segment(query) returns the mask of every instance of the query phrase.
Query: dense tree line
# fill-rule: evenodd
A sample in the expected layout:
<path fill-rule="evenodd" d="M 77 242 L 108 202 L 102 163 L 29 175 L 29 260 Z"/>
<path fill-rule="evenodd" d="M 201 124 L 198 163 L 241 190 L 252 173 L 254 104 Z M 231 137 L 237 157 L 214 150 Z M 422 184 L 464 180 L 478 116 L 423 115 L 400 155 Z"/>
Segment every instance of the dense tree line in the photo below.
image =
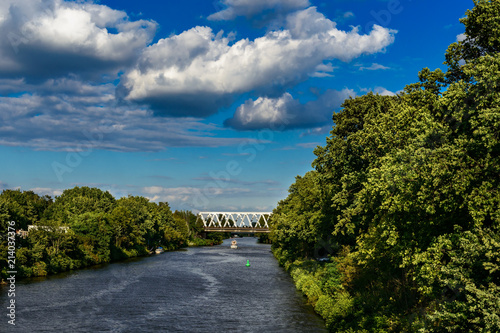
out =
<path fill-rule="evenodd" d="M 271 220 L 273 250 L 280 263 L 289 269 L 298 286 L 325 319 L 331 332 L 500 332 L 500 7 L 500 0 L 474 0 L 475 6 L 461 21 L 465 26 L 465 40 L 451 44 L 445 55 L 447 71 L 423 69 L 419 74 L 419 82 L 406 86 L 403 92 L 393 97 L 370 94 L 345 101 L 342 111 L 333 115 L 334 125 L 325 146 L 315 149 L 314 171 L 298 177 L 289 190 L 289 196 L 278 205 Z M 309 260 L 329 253 L 332 262 L 326 263 Z"/>
<path fill-rule="evenodd" d="M 28 230 L 28 225 L 39 226 L 36 230 L 31 230 L 26 237 L 16 236 L 16 269 L 19 277 L 40 276 L 147 254 L 160 246 L 167 250 L 172 250 L 189 245 L 211 245 L 221 243 L 221 236 L 213 235 L 208 239 L 199 239 L 199 234 L 202 230 L 202 225 L 190 211 L 172 211 L 167 203 L 154 203 L 143 197 L 137 196 L 128 196 L 117 200 L 109 193 L 96 188 L 76 187 L 63 192 L 53 200 L 50 196 L 40 196 L 31 191 L 5 190 L 0 194 L 0 266 L 2 280 L 6 277 L 8 248 L 7 235 L 8 221 L 14 221 L 16 230 Z"/>

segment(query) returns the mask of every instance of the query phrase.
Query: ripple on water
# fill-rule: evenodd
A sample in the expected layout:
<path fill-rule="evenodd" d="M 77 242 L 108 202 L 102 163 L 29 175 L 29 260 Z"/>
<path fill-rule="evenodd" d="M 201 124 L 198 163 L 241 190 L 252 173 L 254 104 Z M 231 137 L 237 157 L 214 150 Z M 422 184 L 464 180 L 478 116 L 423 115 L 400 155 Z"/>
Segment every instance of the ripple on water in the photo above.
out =
<path fill-rule="evenodd" d="M 229 249 L 230 241 L 226 240 L 222 246 L 190 248 L 186 251 L 167 252 L 160 255 L 87 269 L 46 278 L 18 281 L 16 293 L 17 318 L 15 332 L 264 332 L 326 332 L 323 322 L 305 302 L 304 298 L 295 288 L 288 274 L 281 269 L 270 252 L 270 245 L 256 244 L 254 238 L 237 238 L 239 249 Z M 0 295 L 0 305 L 5 309 L 8 301 L 6 288 L 2 287 Z M 9 332 L 10 328 L 4 319 L 0 324 L 0 332 Z M 250 260 L 251 267 L 245 267 L 246 259 Z"/>

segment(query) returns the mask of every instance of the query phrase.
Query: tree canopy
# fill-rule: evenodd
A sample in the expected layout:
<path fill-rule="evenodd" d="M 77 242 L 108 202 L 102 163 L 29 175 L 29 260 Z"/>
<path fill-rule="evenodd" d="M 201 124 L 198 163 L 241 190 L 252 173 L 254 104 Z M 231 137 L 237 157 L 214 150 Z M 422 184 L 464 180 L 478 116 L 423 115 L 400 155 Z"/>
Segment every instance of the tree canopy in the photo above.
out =
<path fill-rule="evenodd" d="M 381 96 L 370 93 L 344 102 L 342 111 L 333 115 L 334 125 L 325 146 L 315 149 L 314 171 L 296 179 L 290 189 L 288 198 L 280 202 L 271 219 L 273 250 L 280 262 L 292 271 L 292 275 L 328 323 L 332 332 L 463 332 L 470 331 L 493 332 L 500 331 L 500 172 L 500 1 L 474 0 L 475 5 L 461 21 L 465 26 L 465 39 L 450 45 L 445 55 L 446 72 L 424 68 L 418 75 L 419 81 L 408 85 L 396 96 Z M 317 256 L 319 247 L 331 255 L 332 262 L 326 266 L 307 264 L 303 260 Z M 336 269 L 339 273 L 332 278 L 325 278 L 325 271 Z M 307 276 L 316 276 L 315 282 L 305 283 Z M 330 282 L 335 288 L 324 288 Z"/>
<path fill-rule="evenodd" d="M 109 193 L 96 188 L 80 187 L 66 190 L 54 200 L 47 196 L 39 196 L 31 191 L 5 190 L 0 194 L 0 226 L 3 235 L 0 241 L 0 269 L 2 280 L 7 276 L 7 229 L 10 220 L 15 222 L 15 230 L 27 230 L 29 224 L 40 228 L 30 230 L 27 237 L 16 236 L 16 267 L 19 277 L 40 276 L 112 261 L 148 254 L 159 246 L 170 251 L 194 242 L 198 245 L 207 245 L 220 242 L 220 240 L 198 240 L 198 233 L 202 231 L 197 223 L 195 215 L 187 211 L 172 213 L 168 203 L 161 202 L 157 204 L 139 196 L 128 196 L 117 200 Z"/>

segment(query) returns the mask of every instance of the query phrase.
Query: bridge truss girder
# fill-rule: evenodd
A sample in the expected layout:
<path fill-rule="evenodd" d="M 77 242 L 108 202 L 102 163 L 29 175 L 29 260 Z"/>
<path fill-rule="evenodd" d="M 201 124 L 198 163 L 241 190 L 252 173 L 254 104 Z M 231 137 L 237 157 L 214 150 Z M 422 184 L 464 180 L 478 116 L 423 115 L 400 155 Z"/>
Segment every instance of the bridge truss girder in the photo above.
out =
<path fill-rule="evenodd" d="M 268 222 L 271 212 L 199 212 L 198 216 L 202 221 L 206 231 L 214 231 L 225 232 L 223 231 L 243 232 L 247 230 L 255 230 L 255 232 L 268 232 L 269 230 Z"/>

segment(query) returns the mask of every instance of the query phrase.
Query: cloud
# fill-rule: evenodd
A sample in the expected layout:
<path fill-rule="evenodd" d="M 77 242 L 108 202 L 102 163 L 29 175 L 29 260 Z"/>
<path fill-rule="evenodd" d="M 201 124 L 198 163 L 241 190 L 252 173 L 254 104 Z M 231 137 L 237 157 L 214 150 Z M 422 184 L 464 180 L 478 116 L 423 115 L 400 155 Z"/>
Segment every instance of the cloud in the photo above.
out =
<path fill-rule="evenodd" d="M 0 76 L 13 78 L 24 77 L 31 80 L 61 77 L 71 73 L 87 78 L 98 78 L 103 74 L 116 75 L 117 71 L 132 64 L 142 49 L 150 43 L 155 33 L 157 24 L 146 20 L 130 21 L 125 12 L 89 2 L 54 0 L 3 0 L 0 9 Z"/>
<path fill-rule="evenodd" d="M 59 189 L 47 187 L 37 187 L 26 189 L 19 186 L 14 187 L 0 181 L 0 191 L 9 189 L 11 190 L 32 191 L 37 194 L 41 196 L 43 196 L 47 195 L 53 198 L 57 196 L 59 196 L 63 193 L 64 189 Z"/>
<path fill-rule="evenodd" d="M 288 92 L 277 98 L 260 97 L 255 100 L 249 99 L 242 105 L 238 107 L 233 117 L 225 121 L 223 125 L 239 130 L 253 130 L 266 128 L 270 128 L 274 130 L 284 130 L 288 129 L 317 127 L 325 124 L 331 121 L 333 111 L 340 106 L 345 99 L 357 96 L 354 91 L 347 88 L 341 91 L 328 90 L 317 99 L 303 104 L 295 100 Z"/>
<path fill-rule="evenodd" d="M 243 138 L 216 137 L 217 132 L 224 129 L 203 122 L 202 118 L 217 112 L 221 107 L 228 106 L 238 97 L 247 93 L 260 97 L 239 107 L 233 118 L 225 124 L 239 130 L 265 127 L 272 123 L 281 122 L 288 128 L 304 128 L 323 125 L 330 120 L 332 109 L 338 106 L 342 94 L 330 91 L 317 100 L 302 105 L 284 91 L 311 76 L 329 76 L 335 68 L 329 60 L 348 61 L 361 55 L 380 52 L 394 41 L 395 31 L 375 26 L 369 35 L 360 35 L 355 27 L 350 31 L 337 30 L 336 24 L 312 7 L 301 10 L 309 1 L 268 2 L 272 8 L 297 8 L 286 12 L 286 28 L 268 32 L 260 38 L 235 40 L 234 34 L 214 33 L 209 27 L 196 27 L 161 40 L 146 48 L 155 34 L 156 22 L 143 20 L 131 21 L 125 12 L 87 1 L 40 0 L 8 0 L 0 2 L 0 27 L 3 33 L 0 37 L 0 145 L 29 147 L 36 150 L 81 151 L 100 149 L 119 151 L 161 151 L 168 147 L 198 146 L 209 147 L 236 145 L 247 140 Z M 262 2 L 228 1 L 227 5 L 257 8 Z M 124 70 L 118 88 L 115 80 L 119 70 Z"/>
<path fill-rule="evenodd" d="M 256 197 L 261 198 L 275 195 L 274 191 L 279 191 L 286 195 L 286 188 L 269 188 L 254 190 L 246 188 L 233 187 L 229 188 L 222 188 L 209 183 L 201 187 L 177 187 L 149 186 L 123 185 L 99 183 L 73 183 L 68 186 L 86 186 L 99 188 L 104 191 L 108 191 L 116 198 L 126 197 L 130 195 L 147 197 L 150 201 L 159 202 L 168 202 L 171 209 L 186 209 L 195 212 L 202 210 L 229 211 L 272 211 L 272 206 L 262 209 L 257 206 L 233 206 L 232 199 L 239 197 Z M 62 194 L 62 190 L 58 188 L 42 187 L 30 189 L 42 196 L 47 194 L 53 197 Z M 247 204 L 250 200 L 246 200 Z"/>
<path fill-rule="evenodd" d="M 281 147 L 275 150 L 280 150 L 284 151 L 300 149 L 310 149 L 315 148 L 319 145 L 321 145 L 321 143 L 317 142 L 309 142 L 305 143 L 298 143 L 292 146 L 287 146 Z M 328 127 L 331 129 L 331 126 Z"/>
<path fill-rule="evenodd" d="M 298 143 L 297 146 L 299 147 L 308 149 L 315 148 L 320 145 L 322 144 L 318 142 L 309 142 L 307 143 Z"/>
<path fill-rule="evenodd" d="M 36 193 L 41 196 L 48 195 L 53 198 L 57 197 L 55 196 L 60 196 L 63 192 L 64 191 L 60 189 L 44 188 L 38 187 L 36 188 L 31 188 L 30 191 L 32 191 Z"/>
<path fill-rule="evenodd" d="M 12 80 L 8 80 L 13 96 L 0 97 L 0 145 L 13 146 L 24 146 L 39 150 L 72 151 L 72 150 L 83 151 L 102 149 L 117 151 L 160 151 L 168 147 L 203 146 L 213 147 L 235 145 L 246 140 L 242 138 L 217 138 L 214 132 L 222 129 L 210 124 L 205 124 L 195 118 L 172 119 L 166 118 L 155 118 L 150 110 L 132 105 L 118 105 L 114 97 L 114 84 L 92 85 L 69 79 L 57 79 L 40 84 L 36 94 L 23 92 L 32 87 L 28 84 L 24 85 L 22 80 L 17 80 L 17 87 Z M 0 79 L 0 87 L 8 85 Z"/>
<path fill-rule="evenodd" d="M 350 18 L 355 16 L 353 12 L 347 11 L 349 12 L 345 12 L 343 15 L 343 18 Z"/>
<path fill-rule="evenodd" d="M 220 183 L 220 182 L 227 183 L 238 184 L 247 186 L 260 185 L 279 185 L 280 183 L 276 181 L 272 180 L 254 181 L 245 181 L 237 179 L 225 178 L 216 178 L 209 176 L 202 176 L 204 177 L 199 177 L 193 178 L 193 180 L 209 182 L 213 182 Z"/>
<path fill-rule="evenodd" d="M 232 20 L 239 16 L 243 16 L 247 18 L 251 18 L 260 17 L 261 20 L 265 18 L 261 16 L 274 17 L 282 15 L 298 10 L 306 8 L 310 5 L 309 0 L 221 0 L 217 2 L 218 6 L 225 8 L 209 16 L 208 19 L 214 21 Z"/>
<path fill-rule="evenodd" d="M 397 94 L 391 91 L 390 91 L 383 87 L 375 87 L 374 89 L 368 88 L 362 88 L 361 91 L 366 92 L 371 92 L 384 96 L 394 96 Z"/>
<path fill-rule="evenodd" d="M 364 67 L 364 66 L 359 67 L 359 69 L 360 71 L 367 70 L 373 71 L 378 70 L 386 70 L 391 68 L 384 66 L 377 63 L 372 63 L 372 65 L 368 67 Z"/>
<path fill-rule="evenodd" d="M 201 187 L 189 187 L 191 186 L 170 188 L 159 186 L 154 186 L 138 188 L 136 192 L 152 201 L 159 202 L 168 202 L 173 209 L 188 209 L 194 212 L 205 211 L 271 211 L 272 207 L 266 206 L 271 200 L 276 200 L 276 196 L 282 195 L 286 195 L 286 188 L 269 188 L 269 186 L 256 189 L 249 189 L 248 186 L 242 187 L 219 186 L 214 182 L 209 182 Z M 240 205 L 241 200 L 247 198 L 245 206 Z M 255 201 L 256 198 L 261 199 L 259 205 Z M 264 206 L 268 208 L 262 209 L 257 206 Z M 249 201 L 253 205 L 248 207 Z M 277 195 L 277 191 L 282 192 Z"/>
<path fill-rule="evenodd" d="M 397 94 L 393 92 L 386 89 L 387 88 L 379 87 L 375 87 L 375 89 L 373 91 L 378 94 L 384 96 L 394 96 Z"/>
<path fill-rule="evenodd" d="M 315 7 L 310 8 L 290 14 L 287 18 L 286 29 L 271 31 L 252 41 L 248 39 L 234 40 L 232 35 L 224 36 L 221 32 L 215 35 L 209 27 L 196 27 L 179 34 L 161 40 L 150 46 L 141 54 L 136 67 L 125 74 L 118 90 L 118 95 L 125 100 L 151 106 L 157 114 L 173 116 L 189 116 L 204 117 L 217 112 L 222 107 L 230 105 L 234 98 L 248 92 L 254 92 L 260 95 L 276 97 L 282 94 L 289 88 L 307 79 L 324 61 L 336 59 L 347 62 L 364 54 L 383 52 L 385 48 L 393 42 L 396 31 L 374 25 L 373 29 L 368 35 L 360 35 L 357 28 L 347 31 L 338 30 L 333 22 L 317 11 Z"/>
<path fill-rule="evenodd" d="M 332 125 L 330 124 L 324 126 L 312 128 L 300 134 L 300 137 L 315 136 L 319 135 L 323 137 L 324 137 L 325 134 L 332 130 Z"/>
<path fill-rule="evenodd" d="M 464 33 L 463 33 L 461 34 L 460 34 L 456 36 L 456 40 L 457 42 L 464 41 L 467 37 L 468 36 Z"/>
<path fill-rule="evenodd" d="M 205 200 L 209 197 L 213 196 L 222 197 L 234 197 L 232 196 L 252 192 L 246 188 L 223 188 L 215 185 L 213 186 L 205 186 L 204 188 L 190 187 L 167 188 L 159 186 L 142 187 L 143 194 L 152 201 L 156 201 L 180 203 L 186 203 L 190 204 L 196 201 L 197 198 Z"/>
<path fill-rule="evenodd" d="M 333 75 L 331 74 L 334 70 L 338 68 L 339 67 L 335 67 L 330 63 L 322 63 L 317 66 L 316 65 L 315 72 L 309 75 L 312 77 L 332 77 Z"/>

